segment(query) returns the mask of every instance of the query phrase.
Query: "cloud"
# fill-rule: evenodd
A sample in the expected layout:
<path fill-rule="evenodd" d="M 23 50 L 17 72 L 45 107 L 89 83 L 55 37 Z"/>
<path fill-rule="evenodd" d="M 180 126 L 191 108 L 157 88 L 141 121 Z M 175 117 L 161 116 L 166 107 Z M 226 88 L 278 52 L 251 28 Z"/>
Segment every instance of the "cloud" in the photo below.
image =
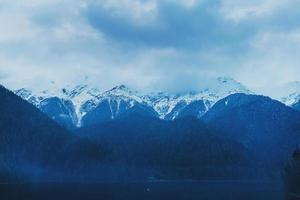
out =
<path fill-rule="evenodd" d="M 19 0 L 14 1 L 2 0 L 0 4 L 0 72 L 1 82 L 15 88 L 27 85 L 34 87 L 38 85 L 42 87 L 52 80 L 62 85 L 69 81 L 82 79 L 85 75 L 89 75 L 90 79 L 101 88 L 106 89 L 120 83 L 127 84 L 135 88 L 147 90 L 156 89 L 165 89 L 175 91 L 199 88 L 207 82 L 207 77 L 222 76 L 231 76 L 252 88 L 261 88 L 273 82 L 277 84 L 294 80 L 300 80 L 299 56 L 300 12 L 298 8 L 300 4 L 296 1 L 288 0 L 279 1 L 275 0 L 258 0 L 248 1 L 222 0 L 83 0 L 76 1 L 66 0 L 31 0 L 27 1 Z"/>
<path fill-rule="evenodd" d="M 118 7 L 109 9 L 105 6 L 96 4 L 90 4 L 86 11 L 86 17 L 91 25 L 96 29 L 104 33 L 109 39 L 136 45 L 144 45 L 148 47 L 163 48 L 167 47 L 184 48 L 188 50 L 191 48 L 200 48 L 207 45 L 207 43 L 217 43 L 219 34 L 223 40 L 229 41 L 233 37 L 232 32 L 227 32 L 225 29 L 221 19 L 216 16 L 214 10 L 210 9 L 213 3 L 204 3 L 209 5 L 190 3 L 195 1 L 181 1 L 176 3 L 169 1 L 160 1 L 160 4 L 156 1 L 150 1 L 153 9 L 148 9 L 149 13 L 135 11 L 149 6 L 142 4 L 142 8 L 131 10 L 130 9 L 119 13 Z M 137 18 L 137 20 L 133 20 L 132 17 Z"/>

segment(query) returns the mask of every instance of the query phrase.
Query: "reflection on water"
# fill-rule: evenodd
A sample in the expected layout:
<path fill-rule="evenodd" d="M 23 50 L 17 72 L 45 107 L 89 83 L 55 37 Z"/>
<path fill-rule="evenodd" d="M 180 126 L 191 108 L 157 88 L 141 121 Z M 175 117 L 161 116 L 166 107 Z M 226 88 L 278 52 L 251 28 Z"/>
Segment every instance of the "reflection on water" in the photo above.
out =
<path fill-rule="evenodd" d="M 2 184 L 0 187 L 0 199 L 3 200 L 32 200 L 30 199 L 39 200 L 108 200 L 150 200 L 154 199 L 189 200 L 284 200 L 284 195 L 281 184 L 268 182 L 240 181 L 177 181 L 174 182 L 124 182 L 104 183 L 82 184 L 64 184 L 60 183 L 50 184 Z"/>

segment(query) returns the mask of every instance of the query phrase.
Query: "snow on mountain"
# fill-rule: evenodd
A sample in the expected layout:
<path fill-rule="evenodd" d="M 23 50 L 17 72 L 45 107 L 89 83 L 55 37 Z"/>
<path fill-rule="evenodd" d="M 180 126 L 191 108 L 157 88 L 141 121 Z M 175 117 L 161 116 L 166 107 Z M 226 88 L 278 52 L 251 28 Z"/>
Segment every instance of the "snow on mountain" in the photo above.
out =
<path fill-rule="evenodd" d="M 279 99 L 281 102 L 289 106 L 293 106 L 293 105 L 298 103 L 300 100 L 300 82 L 296 81 L 295 81 L 293 82 L 292 82 L 285 84 L 280 87 L 280 91 L 281 89 L 283 91 L 281 97 Z"/>
<path fill-rule="evenodd" d="M 170 94 L 166 92 L 154 92 L 147 94 L 143 94 L 132 90 L 123 85 L 114 88 L 104 93 L 99 96 L 99 103 L 105 100 L 112 101 L 110 100 L 124 101 L 130 104 L 130 108 L 138 103 L 150 106 L 156 111 L 161 119 L 165 119 L 176 107 L 180 107 L 177 112 L 176 110 L 173 115 L 167 119 L 175 119 L 184 108 L 192 103 L 200 100 L 204 102 L 205 108 L 199 115 L 200 116 L 210 109 L 214 103 L 223 98 L 231 94 L 238 93 L 242 93 L 251 94 L 253 93 L 240 83 L 231 78 L 221 77 L 217 78 L 211 86 L 205 89 L 201 90 L 197 92 L 192 92 L 180 94 Z M 180 104 L 182 106 L 177 106 Z"/>
<path fill-rule="evenodd" d="M 281 100 L 281 102 L 289 106 L 291 106 L 299 102 L 300 100 L 300 93 L 295 92 L 290 94 L 286 97 L 282 97 Z"/>
<path fill-rule="evenodd" d="M 15 94 L 19 96 L 30 103 L 36 106 L 38 106 L 41 100 L 37 97 L 39 96 L 35 96 L 32 91 L 28 89 L 23 88 L 18 90 L 17 91 L 16 89 Z"/>
<path fill-rule="evenodd" d="M 171 113 L 178 104 L 182 104 L 183 108 L 196 101 L 203 101 L 205 106 L 205 110 L 199 113 L 200 117 L 213 106 L 216 102 L 225 97 L 231 94 L 238 93 L 242 93 L 251 94 L 253 93 L 240 83 L 231 78 L 225 77 L 219 77 L 208 87 L 204 89 L 197 92 L 191 92 L 183 94 L 171 95 L 167 93 L 160 93 L 147 95 L 143 97 L 145 101 L 155 109 L 159 113 L 160 118 L 164 119 L 167 115 Z M 177 112 L 170 118 L 174 120 L 179 113 Z"/>
<path fill-rule="evenodd" d="M 181 112 L 189 113 L 193 113 L 196 117 L 200 117 L 206 113 L 217 101 L 231 94 L 240 93 L 253 94 L 245 86 L 231 78 L 223 77 L 218 78 L 208 87 L 198 91 L 176 94 L 171 94 L 164 92 L 155 92 L 144 94 L 130 89 L 123 85 L 117 86 L 105 92 L 102 92 L 98 89 L 87 84 L 72 86 L 69 85 L 61 89 L 53 87 L 52 89 L 40 91 L 34 91 L 23 88 L 14 92 L 19 96 L 40 108 L 43 101 L 52 97 L 57 97 L 62 100 L 62 102 L 67 100 L 72 102 L 77 118 L 76 126 L 80 126 L 84 117 L 89 113 L 96 110 L 97 107 L 102 106 L 100 110 L 109 110 L 110 118 L 113 119 L 125 110 L 129 109 L 138 104 L 150 107 L 156 111 L 161 119 L 175 119 L 180 116 Z M 108 108 L 103 109 L 103 106 L 108 106 Z M 197 108 L 197 112 L 193 111 Z"/>
<path fill-rule="evenodd" d="M 75 110 L 78 120 L 77 126 L 80 126 L 81 120 L 83 116 L 94 108 L 96 107 L 100 100 L 99 101 L 99 96 L 101 93 L 99 89 L 92 87 L 88 85 L 77 85 L 76 87 L 72 89 L 68 88 L 64 88 L 62 91 L 66 94 L 62 97 L 68 99 L 72 101 L 75 107 Z"/>
<path fill-rule="evenodd" d="M 99 97 L 98 96 L 102 93 L 96 88 L 94 88 L 87 85 L 78 85 L 74 87 L 68 85 L 62 89 L 54 88 L 54 87 L 50 89 L 46 90 L 38 91 L 40 90 L 34 91 L 27 89 L 23 88 L 15 91 L 16 94 L 34 105 L 43 110 L 43 106 L 45 101 L 53 97 L 59 98 L 63 102 L 68 100 L 72 102 L 74 107 L 75 113 L 77 119 L 76 126 L 79 126 L 82 118 L 86 113 L 93 109 L 97 105 L 99 101 Z M 82 105 L 86 105 L 83 109 Z M 72 108 L 69 109 L 72 110 Z"/>
<path fill-rule="evenodd" d="M 113 88 L 112 89 L 105 92 L 99 96 L 101 98 L 99 98 L 100 100 L 109 99 L 109 100 L 114 99 L 119 100 L 121 99 L 133 105 L 135 102 L 142 103 L 143 103 L 143 99 L 142 99 L 137 91 L 134 91 L 130 89 L 124 85 L 120 85 Z"/>
<path fill-rule="evenodd" d="M 98 101 L 96 105 L 90 111 L 85 113 L 80 123 L 85 126 L 99 123 L 111 120 L 117 118 L 128 110 L 132 108 L 137 105 L 142 105 L 147 106 L 146 104 L 140 96 L 138 92 L 130 89 L 123 85 L 119 85 L 97 96 Z M 86 105 L 90 103 L 88 100 L 82 107 L 84 109 Z"/>

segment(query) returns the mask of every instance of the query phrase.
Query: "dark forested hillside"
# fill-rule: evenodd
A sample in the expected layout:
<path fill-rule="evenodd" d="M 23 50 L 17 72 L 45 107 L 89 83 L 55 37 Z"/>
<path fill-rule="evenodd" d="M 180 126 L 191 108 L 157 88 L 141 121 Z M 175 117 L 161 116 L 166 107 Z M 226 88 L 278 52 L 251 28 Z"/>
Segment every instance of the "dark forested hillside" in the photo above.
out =
<path fill-rule="evenodd" d="M 89 127 L 81 128 L 78 132 L 82 137 L 86 137 L 99 142 L 103 146 L 109 149 L 113 152 L 110 163 L 120 163 L 124 166 L 145 166 L 160 170 L 152 176 L 173 177 L 186 177 L 190 178 L 217 177 L 233 176 L 233 171 L 240 176 L 236 170 L 237 166 L 246 166 L 251 157 L 243 146 L 233 140 L 227 139 L 221 136 L 220 133 L 202 123 L 202 122 L 195 118 L 184 118 L 173 121 L 164 121 L 150 115 L 147 116 L 136 113 L 137 109 L 130 111 L 125 116 L 113 121 Z"/>
<path fill-rule="evenodd" d="M 38 176 L 53 168 L 58 168 L 63 169 L 69 162 L 70 164 L 73 153 L 78 153 L 77 159 L 83 158 L 79 155 L 85 147 L 81 148 L 82 145 L 88 143 L 87 148 L 92 147 L 94 144 L 85 140 L 79 139 L 72 134 L 61 127 L 33 106 L 0 85 L 0 159 L 0 168 L 1 180 L 5 179 L 18 178 L 21 176 Z M 88 162 L 90 158 L 88 154 L 85 154 L 85 158 Z M 74 147 L 76 143 L 79 147 Z M 102 157 L 100 152 L 98 157 Z"/>
<path fill-rule="evenodd" d="M 0 114 L 1 152 L 11 152 L 26 154 L 26 157 L 32 159 L 37 158 L 38 154 L 42 154 L 41 149 L 46 150 L 50 150 L 61 151 L 66 140 L 70 139 L 71 134 L 58 125 L 45 115 L 43 114 L 36 108 L 4 88 L 0 86 Z M 49 156 L 46 160 L 50 160 Z M 48 147 L 44 148 L 46 144 Z"/>
<path fill-rule="evenodd" d="M 300 113 L 297 111 L 279 102 L 263 96 L 239 94 L 234 94 L 216 103 L 213 107 L 202 119 L 207 123 L 223 131 L 226 135 L 239 141 L 254 151 L 265 160 L 281 160 L 287 158 L 289 154 L 295 146 L 296 144 L 300 142 Z"/>

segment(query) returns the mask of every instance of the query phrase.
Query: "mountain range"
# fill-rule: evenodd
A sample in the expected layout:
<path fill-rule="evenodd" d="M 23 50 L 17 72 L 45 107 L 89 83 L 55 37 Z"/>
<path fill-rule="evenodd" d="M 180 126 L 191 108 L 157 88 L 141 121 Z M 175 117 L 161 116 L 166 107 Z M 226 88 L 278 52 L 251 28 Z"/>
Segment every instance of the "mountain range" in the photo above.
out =
<path fill-rule="evenodd" d="M 198 91 L 176 94 L 172 94 L 165 92 L 151 92 L 146 94 L 132 90 L 124 85 L 117 86 L 105 92 L 99 92 L 101 91 L 86 84 L 73 87 L 69 86 L 61 89 L 38 91 L 34 91 L 23 88 L 15 91 L 16 94 L 37 107 L 51 118 L 62 125 L 71 129 L 75 127 L 80 127 L 99 123 L 109 121 L 118 117 L 126 111 L 136 105 L 142 105 L 146 109 L 161 119 L 168 120 L 172 120 L 188 116 L 193 116 L 197 118 L 201 118 L 217 101 L 231 94 L 239 93 L 254 94 L 240 83 L 231 78 L 221 77 L 216 79 L 215 84 L 207 88 Z"/>
<path fill-rule="evenodd" d="M 58 125 L 35 107 L 3 87 L 0 87 L 0 144 L 0 181 L 67 181 L 74 180 L 78 181 L 95 180 L 118 180 L 126 178 L 132 180 L 151 177 L 166 179 L 211 177 L 212 176 L 229 176 L 226 172 L 219 173 L 222 168 L 232 168 L 231 175 L 240 163 L 247 163 L 244 147 L 233 139 L 224 139 L 220 133 L 199 120 L 192 118 L 188 118 L 169 121 L 160 119 L 152 113 L 146 112 L 146 108 L 139 104 L 135 105 L 116 120 L 78 129 L 74 132 L 70 132 Z"/>
<path fill-rule="evenodd" d="M 0 86 L 0 141 L 2 145 L 0 149 L 0 178 L 5 179 L 7 174 L 11 177 L 27 177 L 50 180 L 59 178 L 66 179 L 94 180 L 146 179 L 153 177 L 159 179 L 170 179 L 185 178 L 192 179 L 228 177 L 232 178 L 269 176 L 273 177 L 281 172 L 291 153 L 300 142 L 300 113 L 295 105 L 296 101 L 289 105 L 262 95 L 256 95 L 241 84 L 229 78 L 218 78 L 215 85 L 200 91 L 179 94 L 157 93 L 144 94 L 130 89 L 123 85 L 118 86 L 104 92 L 86 85 L 60 89 L 51 91 L 33 92 L 27 89 L 22 89 L 12 92 Z"/>
<path fill-rule="evenodd" d="M 247 94 L 255 94 L 240 83 L 229 77 L 218 77 L 211 86 L 198 91 L 186 92 L 175 94 L 164 92 L 154 92 L 144 93 L 133 90 L 123 85 L 117 86 L 105 92 L 101 92 L 100 89 L 93 87 L 88 84 L 84 84 L 73 86 L 68 86 L 61 88 L 57 88 L 39 91 L 35 91 L 31 89 L 21 88 L 13 92 L 34 105 L 51 118 L 63 126 L 71 130 L 80 127 L 106 122 L 117 118 L 129 109 L 136 105 L 141 105 L 149 112 L 161 119 L 168 120 L 172 120 L 188 116 L 192 116 L 200 119 L 208 111 L 209 111 L 216 102 L 232 94 L 240 93 Z M 284 86 L 284 91 L 286 91 L 286 96 L 277 99 L 283 103 L 295 109 L 300 111 L 300 82 L 294 82 Z"/>

